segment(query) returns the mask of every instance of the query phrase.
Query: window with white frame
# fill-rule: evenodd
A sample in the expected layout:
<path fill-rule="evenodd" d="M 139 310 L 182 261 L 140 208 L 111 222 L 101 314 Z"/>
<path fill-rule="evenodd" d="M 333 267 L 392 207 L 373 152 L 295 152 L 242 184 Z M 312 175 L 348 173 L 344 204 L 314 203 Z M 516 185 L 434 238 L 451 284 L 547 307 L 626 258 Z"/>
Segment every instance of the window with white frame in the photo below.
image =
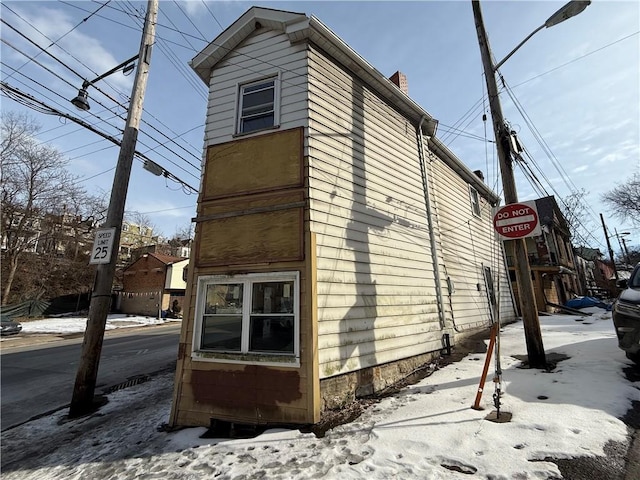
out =
<path fill-rule="evenodd" d="M 272 77 L 240 86 L 238 112 L 238 133 L 247 133 L 273 127 L 278 124 L 278 81 L 277 77 Z"/>
<path fill-rule="evenodd" d="M 469 185 L 470 199 L 472 212 L 475 216 L 480 217 L 481 215 L 480 200 L 478 192 L 474 187 L 470 186 Z"/>
<path fill-rule="evenodd" d="M 297 272 L 285 272 L 281 273 L 202 277 L 199 281 L 197 323 L 194 352 L 216 352 L 225 354 L 282 356 L 291 357 L 298 357 L 299 276 Z"/>

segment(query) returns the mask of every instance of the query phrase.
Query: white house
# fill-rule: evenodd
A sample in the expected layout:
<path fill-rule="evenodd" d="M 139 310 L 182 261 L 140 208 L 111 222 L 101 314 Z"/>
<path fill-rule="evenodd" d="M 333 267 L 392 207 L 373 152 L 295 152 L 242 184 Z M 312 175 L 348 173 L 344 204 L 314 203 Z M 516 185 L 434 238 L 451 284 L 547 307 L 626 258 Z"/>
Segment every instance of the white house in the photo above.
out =
<path fill-rule="evenodd" d="M 464 336 L 488 327 L 498 312 L 502 320 L 514 319 L 515 313 L 502 249 L 492 230 L 492 208 L 499 198 L 436 137 L 437 121 L 400 89 L 402 75 L 395 75 L 396 84 L 384 76 L 313 16 L 255 7 L 246 12 L 193 59 L 191 66 L 210 88 L 205 133 L 206 156 L 197 211 L 195 240 L 189 268 L 171 425 L 209 425 L 212 419 L 243 423 L 316 423 L 324 409 L 334 407 L 358 395 L 380 390 L 433 359 Z"/>

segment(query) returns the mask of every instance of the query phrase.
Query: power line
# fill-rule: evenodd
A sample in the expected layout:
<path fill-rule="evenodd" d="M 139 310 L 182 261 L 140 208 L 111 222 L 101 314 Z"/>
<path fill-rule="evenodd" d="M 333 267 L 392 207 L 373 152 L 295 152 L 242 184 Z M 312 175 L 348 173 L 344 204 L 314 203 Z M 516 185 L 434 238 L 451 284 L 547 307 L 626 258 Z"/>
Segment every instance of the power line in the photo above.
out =
<path fill-rule="evenodd" d="M 81 125 L 86 128 L 119 146 L 122 143 L 117 139 L 100 131 L 84 121 L 78 118 L 65 113 L 47 105 L 43 102 L 38 100 L 32 96 L 17 89 L 3 81 L 0 82 L 2 93 L 6 96 L 23 105 L 45 114 L 61 116 Z M 176 181 L 195 193 L 198 193 L 198 190 L 184 182 L 170 172 L 163 168 L 163 177 Z M 144 161 L 149 161 L 158 164 L 140 152 L 134 151 L 135 155 Z"/>
<path fill-rule="evenodd" d="M 149 151 L 153 151 L 161 146 L 169 151 L 176 156 L 180 158 L 193 167 L 199 170 L 199 167 L 190 162 L 183 157 L 172 150 L 168 147 L 166 145 L 167 142 L 162 143 L 156 140 L 150 135 L 146 132 L 143 132 L 150 138 L 157 143 L 158 143 L 158 147 L 152 148 L 140 141 L 140 143 L 149 148 Z M 49 72 L 68 84 L 73 87 L 73 84 L 67 81 L 43 65 L 36 61 L 31 57 L 18 49 L 5 40 L 3 38 L 3 41 L 23 55 L 32 60 L 36 63 L 44 68 Z M 2 18 L 2 22 L 4 23 L 17 33 L 34 45 L 38 48 L 42 50 L 42 47 L 26 36 L 13 27 L 4 20 Z M 80 74 L 67 65 L 62 61 L 50 53 L 48 52 L 44 52 L 63 66 L 79 77 L 82 78 Z M 171 139 L 156 128 L 147 122 L 143 122 L 153 129 L 160 133 L 171 141 Z M 198 160 L 200 160 L 200 158 L 182 147 L 175 142 L 174 143 Z M 103 91 L 94 85 L 97 90 L 104 94 L 109 98 L 115 101 L 116 100 L 112 98 Z M 105 107 L 105 109 L 109 111 L 122 119 L 125 118 L 120 115 L 113 112 L 109 109 Z M 33 28 L 46 38 L 49 38 L 42 34 L 39 30 L 32 26 Z M 97 118 L 101 118 L 93 112 L 89 112 L 94 116 Z M 106 120 L 100 119 L 111 126 L 116 128 L 112 125 Z M 180 168 L 175 162 L 164 157 L 172 163 Z M 102 103 L 98 101 L 95 102 L 99 104 L 104 107 Z M 193 173 L 194 178 L 198 178 Z M 119 106 L 124 107 L 123 105 L 119 104 Z"/>

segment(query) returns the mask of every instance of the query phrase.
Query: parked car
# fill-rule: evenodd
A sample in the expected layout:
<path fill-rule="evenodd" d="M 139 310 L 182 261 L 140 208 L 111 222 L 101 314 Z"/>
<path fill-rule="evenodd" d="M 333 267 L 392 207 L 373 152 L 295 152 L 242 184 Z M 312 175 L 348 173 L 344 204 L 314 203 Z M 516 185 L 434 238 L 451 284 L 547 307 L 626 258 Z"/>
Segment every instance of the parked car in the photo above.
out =
<path fill-rule="evenodd" d="M 640 365 L 640 262 L 633 270 L 629 279 L 619 281 L 618 286 L 623 289 L 613 305 L 612 316 L 618 339 L 619 347 L 626 352 L 627 357 Z"/>
<path fill-rule="evenodd" d="M 2 336 L 15 334 L 19 333 L 22 329 L 22 325 L 18 322 L 13 321 L 6 317 L 0 317 L 1 331 Z"/>

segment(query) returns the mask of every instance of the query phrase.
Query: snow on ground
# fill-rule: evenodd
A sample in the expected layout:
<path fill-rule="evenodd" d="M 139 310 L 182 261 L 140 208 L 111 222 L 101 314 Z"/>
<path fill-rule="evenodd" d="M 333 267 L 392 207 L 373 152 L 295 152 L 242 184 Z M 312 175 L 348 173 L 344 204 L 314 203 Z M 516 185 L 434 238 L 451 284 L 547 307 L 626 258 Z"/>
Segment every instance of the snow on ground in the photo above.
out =
<path fill-rule="evenodd" d="M 43 479 L 261 479 L 461 479 L 478 478 L 507 479 L 562 478 L 556 465 L 543 459 L 601 455 L 607 441 L 628 442 L 626 425 L 619 419 L 640 398 L 640 383 L 627 380 L 622 371 L 629 363 L 617 346 L 610 313 L 594 307 L 592 316 L 555 315 L 540 318 L 546 354 L 565 354 L 571 358 L 560 362 L 553 372 L 517 368 L 522 363 L 512 356 L 526 354 L 522 322 L 503 327 L 500 344 L 503 379 L 502 411 L 514 415 L 509 423 L 492 423 L 484 418 L 494 408 L 492 398 L 494 391 L 491 372 L 481 401 L 484 411 L 472 410 L 484 361 L 484 354 L 472 354 L 435 372 L 430 376 L 367 408 L 354 422 L 329 430 L 324 438 L 294 430 L 272 429 L 253 439 L 202 439 L 205 428 L 190 428 L 167 434 L 156 429 L 169 418 L 174 375 L 157 376 L 149 382 L 109 394 L 109 403 L 95 415 L 67 422 L 65 410 L 2 433 L 2 480 Z"/>
<path fill-rule="evenodd" d="M 87 321 L 87 316 L 79 316 L 69 317 L 59 316 L 59 317 L 36 320 L 21 321 L 23 333 L 52 333 L 57 334 L 66 333 L 84 333 Z M 110 314 L 107 319 L 106 330 L 163 324 L 172 320 L 168 319 L 140 316 L 131 316 L 124 314 Z M 7 339 L 13 337 L 6 337 Z"/>

